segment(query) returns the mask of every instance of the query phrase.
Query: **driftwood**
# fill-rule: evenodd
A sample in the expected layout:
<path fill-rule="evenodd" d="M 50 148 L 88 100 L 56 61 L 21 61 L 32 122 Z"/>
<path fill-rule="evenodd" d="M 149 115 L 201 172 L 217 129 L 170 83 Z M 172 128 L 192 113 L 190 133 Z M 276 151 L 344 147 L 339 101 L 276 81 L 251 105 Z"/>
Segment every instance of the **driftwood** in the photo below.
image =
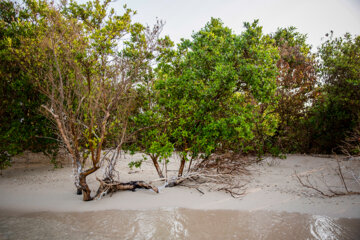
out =
<path fill-rule="evenodd" d="M 95 178 L 100 182 L 100 185 L 94 198 L 92 199 L 99 199 L 104 196 L 110 194 L 112 195 L 114 192 L 121 191 L 125 191 L 127 190 L 134 191 L 137 189 L 150 189 L 157 193 L 159 193 L 159 192 L 158 188 L 147 183 L 143 181 L 132 181 L 124 183 L 115 181 L 111 181 L 108 179 L 100 180 L 99 178 Z"/>

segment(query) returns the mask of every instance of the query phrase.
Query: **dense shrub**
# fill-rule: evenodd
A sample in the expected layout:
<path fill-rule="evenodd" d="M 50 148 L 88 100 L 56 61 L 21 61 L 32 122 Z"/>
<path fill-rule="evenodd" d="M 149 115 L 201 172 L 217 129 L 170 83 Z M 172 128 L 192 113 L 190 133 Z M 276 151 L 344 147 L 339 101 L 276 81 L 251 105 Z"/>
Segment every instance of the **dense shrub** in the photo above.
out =
<path fill-rule="evenodd" d="M 309 121 L 309 127 L 311 130 L 311 151 L 326 152 L 339 151 L 338 147 L 345 138 L 347 134 L 351 134 L 359 123 L 360 109 L 360 36 L 353 37 L 349 34 L 345 34 L 343 37 L 335 38 L 330 34 L 328 39 L 323 43 L 318 52 L 319 59 L 319 76 L 322 83 L 321 89 L 321 93 L 314 104 L 312 110 L 312 115 Z"/>
<path fill-rule="evenodd" d="M 0 2 L 0 101 L 0 169 L 10 165 L 10 161 L 12 156 L 19 154 L 26 150 L 30 150 L 36 152 L 42 152 L 49 156 L 54 160 L 58 149 L 57 136 L 50 121 L 45 118 L 40 112 L 40 107 L 46 100 L 43 94 L 39 94 L 31 79 L 28 74 L 21 70 L 21 64 L 10 49 L 17 49 L 20 45 L 20 39 L 24 37 L 34 38 L 35 36 L 32 31 L 31 25 L 23 25 L 22 22 L 28 20 L 29 16 L 28 12 L 13 1 L 6 0 Z"/>
<path fill-rule="evenodd" d="M 279 116 L 279 122 L 277 130 L 272 142 L 272 147 L 284 152 L 303 152 L 307 150 L 309 142 L 309 133 L 306 124 L 310 108 L 313 102 L 317 92 L 316 90 L 317 84 L 316 68 L 315 55 L 310 52 L 311 47 L 306 42 L 307 36 L 296 31 L 297 30 L 293 27 L 282 29 L 278 29 L 272 36 L 279 50 L 280 56 L 277 66 L 279 70 L 279 74 L 277 78 L 277 94 L 279 101 L 276 110 Z"/>

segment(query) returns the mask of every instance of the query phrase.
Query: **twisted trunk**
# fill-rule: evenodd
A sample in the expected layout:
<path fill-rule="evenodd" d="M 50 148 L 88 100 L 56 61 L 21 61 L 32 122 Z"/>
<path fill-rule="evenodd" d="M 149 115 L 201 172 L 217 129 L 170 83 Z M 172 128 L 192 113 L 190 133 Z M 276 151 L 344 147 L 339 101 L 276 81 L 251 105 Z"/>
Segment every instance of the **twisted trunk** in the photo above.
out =
<path fill-rule="evenodd" d="M 79 184 L 80 184 L 83 195 L 83 201 L 89 201 L 94 199 L 91 196 L 91 191 L 88 185 L 87 186 L 86 177 L 89 175 L 99 169 L 99 167 L 95 166 L 94 167 L 85 171 L 80 173 L 79 178 Z"/>
<path fill-rule="evenodd" d="M 80 179 L 80 184 L 83 196 L 83 201 L 88 201 L 92 200 L 91 195 L 91 191 L 87 184 L 86 179 L 87 175 L 81 174 L 80 173 L 79 181 Z"/>

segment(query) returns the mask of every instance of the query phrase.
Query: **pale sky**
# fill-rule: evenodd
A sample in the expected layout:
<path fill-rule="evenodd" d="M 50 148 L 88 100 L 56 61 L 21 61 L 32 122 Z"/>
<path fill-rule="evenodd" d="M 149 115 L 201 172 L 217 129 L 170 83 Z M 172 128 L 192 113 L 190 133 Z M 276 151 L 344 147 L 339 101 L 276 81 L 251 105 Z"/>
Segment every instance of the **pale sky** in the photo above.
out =
<path fill-rule="evenodd" d="M 275 32 L 278 27 L 296 26 L 299 32 L 309 35 L 308 36 L 308 42 L 315 47 L 319 46 L 324 35 L 333 29 L 335 36 L 340 36 L 349 31 L 353 35 L 360 35 L 360 0 L 118 0 L 112 4 L 113 8 L 120 10 L 124 4 L 134 10 L 138 10 L 134 20 L 142 23 L 151 25 L 155 23 L 157 18 L 166 21 L 163 33 L 170 36 L 173 41 L 178 42 L 182 38 L 190 38 L 193 31 L 198 31 L 209 21 L 211 17 L 221 18 L 225 25 L 231 28 L 236 33 L 243 31 L 243 22 L 247 21 L 251 22 L 255 19 L 259 19 L 265 33 Z"/>

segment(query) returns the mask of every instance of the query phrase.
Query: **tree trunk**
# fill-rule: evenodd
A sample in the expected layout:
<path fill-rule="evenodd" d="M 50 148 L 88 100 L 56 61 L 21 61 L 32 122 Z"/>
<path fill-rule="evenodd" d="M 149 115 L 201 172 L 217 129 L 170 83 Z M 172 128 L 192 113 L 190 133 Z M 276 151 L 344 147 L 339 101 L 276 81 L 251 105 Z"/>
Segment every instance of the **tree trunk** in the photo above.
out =
<path fill-rule="evenodd" d="M 164 176 L 158 163 L 158 156 L 150 155 L 151 158 L 158 174 L 160 178 L 164 178 Z"/>
<path fill-rule="evenodd" d="M 81 195 L 82 193 L 82 188 L 80 184 L 80 175 L 82 171 L 82 165 L 80 159 L 81 158 L 77 158 L 75 162 L 73 163 L 76 164 L 76 168 L 74 168 L 74 174 L 75 180 L 74 184 L 76 188 L 76 191 L 77 195 Z"/>
<path fill-rule="evenodd" d="M 79 174 L 79 182 L 82 189 L 83 197 L 83 201 L 89 201 L 94 199 L 92 198 L 91 197 L 91 191 L 87 184 L 86 179 L 87 176 L 93 173 L 99 169 L 99 166 L 96 165 L 96 163 L 93 164 L 95 165 L 91 168 L 84 171 Z"/>
<path fill-rule="evenodd" d="M 80 185 L 82 189 L 83 197 L 83 201 L 88 201 L 92 200 L 91 195 L 91 191 L 88 185 L 87 184 L 86 179 L 87 175 L 86 175 L 82 173 L 81 173 L 79 178 L 80 182 Z"/>
<path fill-rule="evenodd" d="M 185 166 L 185 159 L 186 159 L 184 155 L 181 160 L 181 162 L 178 173 L 178 177 L 181 177 L 183 175 L 183 171 Z"/>

